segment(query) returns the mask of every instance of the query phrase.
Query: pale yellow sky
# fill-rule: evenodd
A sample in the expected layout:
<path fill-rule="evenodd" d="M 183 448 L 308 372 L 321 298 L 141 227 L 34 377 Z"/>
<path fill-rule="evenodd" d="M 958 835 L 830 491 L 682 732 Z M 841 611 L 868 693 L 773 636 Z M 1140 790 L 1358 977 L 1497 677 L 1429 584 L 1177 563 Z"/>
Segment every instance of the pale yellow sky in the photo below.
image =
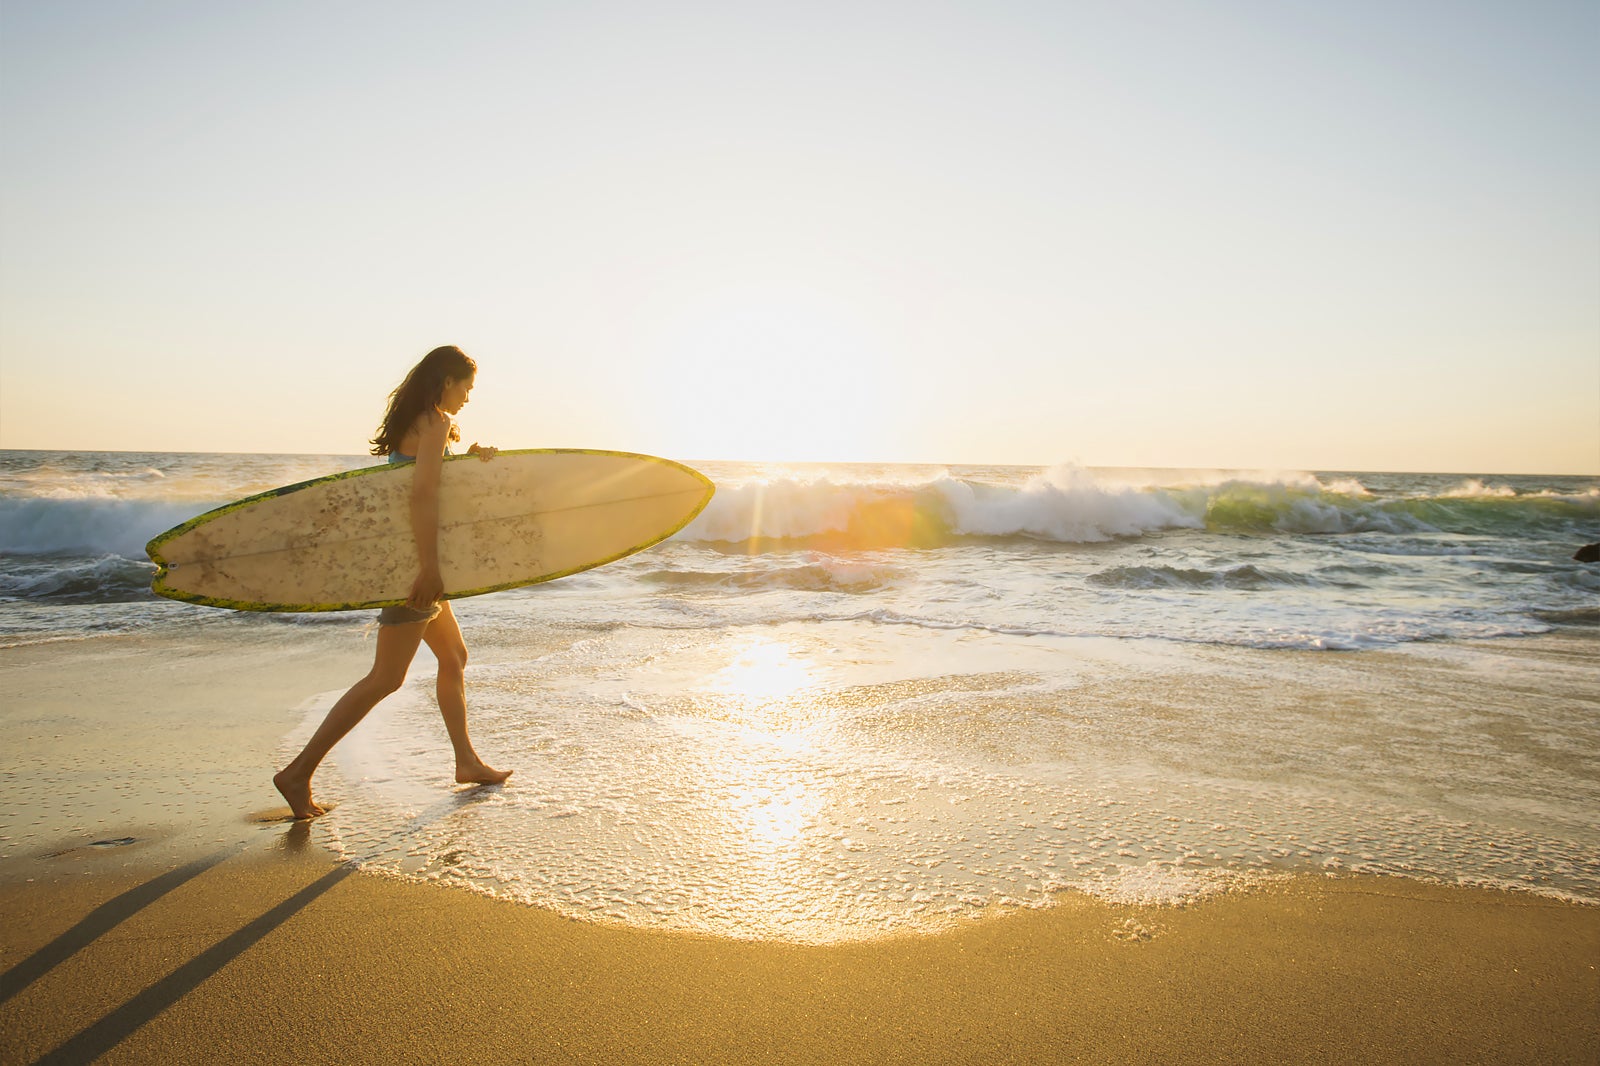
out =
<path fill-rule="evenodd" d="M 506 447 L 601 446 L 696 458 L 1600 473 L 1600 213 L 1593 42 L 1600 14 L 1592 4 L 909 4 L 466 4 L 7 4 L 0 12 L 0 448 L 359 453 L 390 389 L 429 347 L 456 342 L 481 361 L 480 384 L 461 420 L 467 436 Z"/>

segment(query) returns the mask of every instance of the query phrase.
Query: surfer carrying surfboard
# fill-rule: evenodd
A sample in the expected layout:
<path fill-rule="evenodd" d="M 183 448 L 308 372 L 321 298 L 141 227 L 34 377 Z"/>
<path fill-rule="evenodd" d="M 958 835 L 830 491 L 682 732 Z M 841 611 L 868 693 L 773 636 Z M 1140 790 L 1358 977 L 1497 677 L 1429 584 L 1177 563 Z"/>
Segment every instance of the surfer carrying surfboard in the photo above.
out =
<path fill-rule="evenodd" d="M 464 676 L 467 648 L 449 602 L 439 598 L 444 592 L 438 550 L 440 474 L 451 441 L 460 439 L 453 418 L 469 400 L 477 364 L 456 346 L 443 346 L 428 353 L 390 395 L 388 408 L 372 446 L 372 454 L 387 456 L 390 462 L 415 462 L 409 512 L 418 553 L 418 572 L 405 604 L 381 610 L 373 667 L 336 702 L 301 753 L 273 779 L 297 819 L 313 818 L 325 812 L 312 798 L 311 778 L 325 755 L 381 700 L 401 687 L 419 646 L 426 642 L 438 661 L 437 698 L 455 756 L 457 782 L 497 785 L 512 773 L 487 766 L 474 750 L 467 730 Z M 474 444 L 468 451 L 489 462 L 498 450 Z"/>

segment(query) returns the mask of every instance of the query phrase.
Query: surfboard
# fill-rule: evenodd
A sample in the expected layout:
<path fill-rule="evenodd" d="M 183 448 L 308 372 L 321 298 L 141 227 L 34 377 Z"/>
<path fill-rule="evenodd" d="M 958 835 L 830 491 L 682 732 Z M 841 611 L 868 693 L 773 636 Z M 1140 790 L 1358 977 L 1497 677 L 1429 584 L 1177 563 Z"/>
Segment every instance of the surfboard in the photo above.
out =
<path fill-rule="evenodd" d="M 715 486 L 701 473 L 671 460 L 625 452 L 576 449 L 505 450 L 486 463 L 474 456 L 446 457 L 441 473 L 438 554 L 447 600 L 547 582 L 609 563 L 658 544 L 686 526 L 710 502 Z M 152 539 L 145 550 L 158 568 L 152 590 L 161 596 L 208 606 L 263 612 L 314 612 L 374 608 L 403 604 L 419 569 L 409 513 L 414 463 L 357 469 L 271 490 L 201 514 Z"/>

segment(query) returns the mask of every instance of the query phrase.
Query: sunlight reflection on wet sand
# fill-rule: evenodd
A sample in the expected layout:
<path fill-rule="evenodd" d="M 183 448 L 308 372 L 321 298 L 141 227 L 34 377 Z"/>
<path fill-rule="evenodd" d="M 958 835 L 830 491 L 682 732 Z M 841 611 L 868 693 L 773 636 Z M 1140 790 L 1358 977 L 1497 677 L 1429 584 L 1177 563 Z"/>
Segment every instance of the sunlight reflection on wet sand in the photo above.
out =
<path fill-rule="evenodd" d="M 1521 714 L 1515 699 L 1476 685 L 1470 693 L 1419 655 L 1347 657 L 941 633 L 917 629 L 787 625 L 740 630 L 636 630 L 573 634 L 540 653 L 471 667 L 476 737 L 519 769 L 514 781 L 428 826 L 406 822 L 449 785 L 447 749 L 424 678 L 415 680 L 335 751 L 337 778 L 324 787 L 343 802 L 317 829 L 371 868 L 466 886 L 583 917 L 741 937 L 831 942 L 938 929 L 1006 905 L 1041 905 L 1065 887 L 1118 899 L 1187 899 L 1289 867 L 1427 875 L 1475 864 L 1485 878 L 1526 882 L 1525 855 L 1540 856 L 1541 881 L 1585 889 L 1596 875 L 1581 846 L 1536 829 L 1489 828 L 1433 810 L 1425 796 L 1351 791 L 1325 760 L 1309 775 L 1301 762 L 1336 747 L 1359 778 L 1380 761 L 1426 784 L 1450 764 L 1409 765 L 1419 749 L 1387 742 L 1389 734 L 1451 714 Z M 1393 703 L 1395 686 L 1441 694 L 1418 708 Z M 1541 662 L 1542 684 L 1554 694 L 1560 680 Z"/>

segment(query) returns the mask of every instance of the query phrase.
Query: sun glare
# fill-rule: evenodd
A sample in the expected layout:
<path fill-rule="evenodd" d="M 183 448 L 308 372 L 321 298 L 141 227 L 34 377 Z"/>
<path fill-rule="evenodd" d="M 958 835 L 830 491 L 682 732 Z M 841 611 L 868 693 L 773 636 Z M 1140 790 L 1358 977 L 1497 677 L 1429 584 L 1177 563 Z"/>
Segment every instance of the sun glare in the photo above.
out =
<path fill-rule="evenodd" d="M 815 814 L 819 801 L 803 784 L 794 782 L 782 785 L 750 784 L 735 786 L 730 792 L 729 809 L 742 819 L 746 837 L 753 851 L 760 853 L 780 852 L 794 847 Z"/>
<path fill-rule="evenodd" d="M 767 702 L 790 697 L 814 683 L 810 662 L 797 655 L 789 644 L 758 639 L 745 647 L 730 664 L 711 677 L 709 686 L 712 690 L 755 702 Z"/>

